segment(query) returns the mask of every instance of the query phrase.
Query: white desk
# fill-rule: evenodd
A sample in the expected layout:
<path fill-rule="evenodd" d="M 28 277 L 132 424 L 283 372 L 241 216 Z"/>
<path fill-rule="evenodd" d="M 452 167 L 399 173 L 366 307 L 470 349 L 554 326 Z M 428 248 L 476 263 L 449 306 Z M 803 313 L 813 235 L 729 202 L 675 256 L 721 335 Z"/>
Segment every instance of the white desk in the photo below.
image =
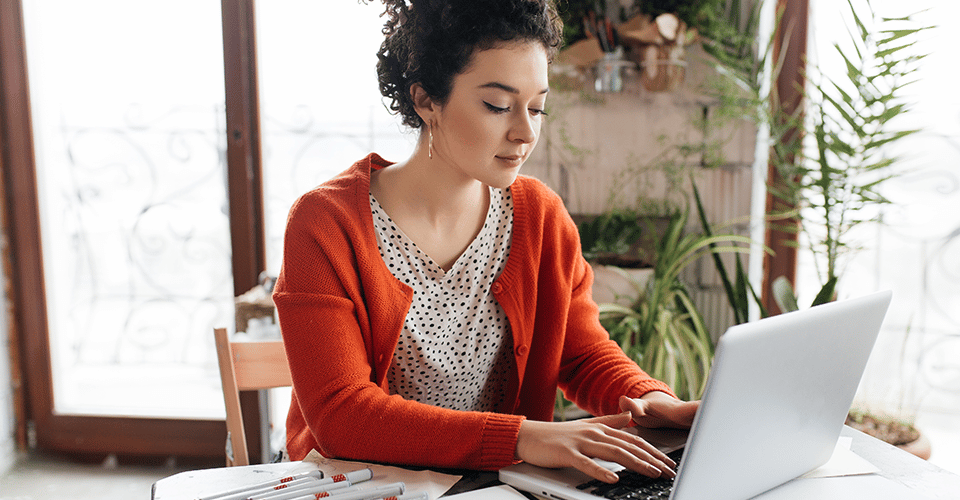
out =
<path fill-rule="evenodd" d="M 899 449 L 846 426 L 841 435 L 852 438 L 851 450 L 880 469 L 879 475 L 905 487 L 919 496 L 932 499 L 953 500 L 960 499 L 960 476 L 940 468 Z M 227 485 L 245 482 L 258 482 L 281 476 L 290 469 L 291 464 L 268 464 L 243 467 L 223 468 L 184 472 L 161 480 L 154 484 L 151 499 L 156 500 L 194 500 L 199 492 L 213 480 Z M 499 484 L 496 472 L 479 472 L 459 471 L 464 477 L 449 490 L 448 494 Z"/>
<path fill-rule="evenodd" d="M 853 429 L 845 426 L 841 435 L 853 438 L 851 450 L 858 455 L 866 459 L 880 469 L 879 475 L 903 485 L 912 490 L 934 499 L 955 500 L 960 499 L 960 475 L 947 471 L 898 448 Z"/>

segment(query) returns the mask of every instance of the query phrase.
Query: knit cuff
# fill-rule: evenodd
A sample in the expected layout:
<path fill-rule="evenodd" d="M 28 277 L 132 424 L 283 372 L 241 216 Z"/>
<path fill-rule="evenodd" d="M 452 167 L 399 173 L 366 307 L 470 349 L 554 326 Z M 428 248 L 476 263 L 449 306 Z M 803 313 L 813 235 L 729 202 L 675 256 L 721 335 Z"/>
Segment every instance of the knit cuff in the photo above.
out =
<path fill-rule="evenodd" d="M 637 385 L 628 393 L 628 397 L 633 398 L 638 398 L 650 392 L 658 391 L 663 392 L 675 398 L 679 399 L 667 384 L 655 379 L 648 379 L 638 382 Z"/>
<path fill-rule="evenodd" d="M 479 466 L 479 470 L 496 470 L 515 463 L 516 449 L 520 426 L 525 417 L 516 415 L 489 413 L 482 431 L 482 446 Z"/>

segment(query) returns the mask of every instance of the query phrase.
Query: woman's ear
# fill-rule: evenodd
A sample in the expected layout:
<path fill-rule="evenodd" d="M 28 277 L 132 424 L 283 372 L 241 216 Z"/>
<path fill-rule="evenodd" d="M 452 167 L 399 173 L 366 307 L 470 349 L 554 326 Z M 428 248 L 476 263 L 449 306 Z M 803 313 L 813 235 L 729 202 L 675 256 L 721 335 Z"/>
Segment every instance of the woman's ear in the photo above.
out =
<path fill-rule="evenodd" d="M 410 88 L 410 93 L 414 106 L 415 111 L 420 117 L 424 123 L 431 123 L 434 116 L 438 109 L 438 107 L 434 101 L 419 83 L 413 83 Z"/>

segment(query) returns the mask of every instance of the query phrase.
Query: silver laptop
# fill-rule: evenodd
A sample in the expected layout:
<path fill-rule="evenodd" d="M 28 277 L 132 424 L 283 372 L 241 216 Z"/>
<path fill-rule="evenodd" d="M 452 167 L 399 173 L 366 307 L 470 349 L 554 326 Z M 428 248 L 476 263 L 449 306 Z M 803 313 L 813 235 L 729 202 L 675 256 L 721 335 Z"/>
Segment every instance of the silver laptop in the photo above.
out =
<path fill-rule="evenodd" d="M 720 339 L 701 405 L 689 434 L 669 497 L 673 500 L 705 500 L 746 499 L 762 493 L 822 465 L 831 457 L 889 304 L 892 293 L 885 291 L 854 299 L 835 302 L 732 327 Z M 500 480 L 518 489 L 548 498 L 572 500 L 592 500 L 616 497 L 617 489 L 611 490 L 575 469 L 546 469 L 523 463 L 501 469 Z M 624 476 L 621 465 L 599 462 Z M 668 443 L 650 443 L 665 448 Z"/>

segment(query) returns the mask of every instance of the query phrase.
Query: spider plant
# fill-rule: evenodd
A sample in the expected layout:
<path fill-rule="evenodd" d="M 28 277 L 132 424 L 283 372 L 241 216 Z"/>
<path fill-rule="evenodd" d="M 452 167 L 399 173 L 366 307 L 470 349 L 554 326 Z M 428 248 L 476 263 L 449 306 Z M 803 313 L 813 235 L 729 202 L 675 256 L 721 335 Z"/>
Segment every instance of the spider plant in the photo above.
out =
<path fill-rule="evenodd" d="M 642 289 L 638 289 L 638 298 L 631 307 L 609 304 L 600 304 L 600 320 L 611 336 L 632 359 L 648 374 L 667 383 L 681 399 L 698 399 L 703 392 L 714 354 L 713 340 L 680 277 L 683 270 L 706 253 L 731 251 L 738 252 L 749 251 L 742 246 L 716 246 L 721 243 L 750 243 L 749 238 L 731 235 L 684 234 L 689 211 L 676 211 L 671 216 L 663 234 L 656 237 L 654 275 Z"/>

